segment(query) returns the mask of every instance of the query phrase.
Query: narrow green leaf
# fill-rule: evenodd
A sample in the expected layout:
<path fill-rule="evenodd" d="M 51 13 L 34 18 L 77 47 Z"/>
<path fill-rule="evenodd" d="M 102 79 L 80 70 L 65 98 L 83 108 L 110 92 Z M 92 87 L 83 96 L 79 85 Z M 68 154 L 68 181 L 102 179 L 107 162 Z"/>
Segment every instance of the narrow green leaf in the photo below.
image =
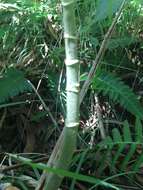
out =
<path fill-rule="evenodd" d="M 107 166 L 108 165 L 110 164 L 111 156 L 111 151 L 114 145 L 112 138 L 110 136 L 106 137 L 103 141 L 104 142 L 100 142 L 103 144 L 99 144 L 103 146 L 104 149 L 105 147 L 104 153 L 101 160 L 100 160 L 98 164 L 99 166 L 98 170 L 97 168 L 97 173 L 100 175 Z"/>
<path fill-rule="evenodd" d="M 110 152 L 108 148 L 105 153 L 104 151 L 103 154 L 102 158 L 99 163 L 99 168 L 98 166 L 97 172 L 100 176 L 101 175 L 103 171 L 107 166 L 108 165 L 107 162 L 109 155 Z"/>
<path fill-rule="evenodd" d="M 139 118 L 136 118 L 135 127 L 135 140 L 138 142 L 143 142 L 143 131 L 141 122 Z"/>
<path fill-rule="evenodd" d="M 118 129 L 116 128 L 115 127 L 112 131 L 113 139 L 115 143 L 118 143 L 123 141 L 120 133 Z"/>
<path fill-rule="evenodd" d="M 111 150 L 113 146 L 113 141 L 111 137 L 109 136 L 107 136 L 104 140 L 99 143 L 99 146 L 102 147 L 107 147 L 108 146 Z"/>
<path fill-rule="evenodd" d="M 76 173 L 79 173 L 81 167 L 84 161 L 86 155 L 88 151 L 88 149 L 84 151 L 81 156 L 77 167 L 76 169 Z M 76 180 L 72 180 L 72 181 L 71 185 L 70 190 L 74 190 L 75 186 Z"/>
<path fill-rule="evenodd" d="M 136 150 L 137 145 L 136 144 L 132 144 L 130 147 L 129 152 L 125 153 L 125 156 L 120 168 L 121 168 L 122 171 L 125 171 L 128 164 L 131 158 L 135 152 Z"/>
<path fill-rule="evenodd" d="M 111 166 L 113 169 L 115 166 L 116 162 L 119 158 L 121 154 L 122 151 L 124 150 L 125 144 L 122 143 L 123 141 L 120 133 L 118 129 L 116 128 L 112 130 L 113 138 L 114 142 L 117 143 L 118 147 L 113 159 Z"/>
<path fill-rule="evenodd" d="M 11 157 L 24 163 L 25 164 L 29 165 L 34 168 L 37 168 L 43 170 L 47 172 L 51 172 L 53 173 L 61 176 L 73 178 L 73 179 L 82 181 L 103 186 L 113 189 L 119 190 L 119 188 L 112 184 L 96 178 L 85 175 L 79 174 L 65 170 L 61 169 L 51 168 L 47 167 L 47 165 L 39 163 L 38 164 L 36 163 L 31 163 L 33 162 L 29 159 L 28 159 L 18 156 L 10 154 L 9 154 Z"/>
<path fill-rule="evenodd" d="M 135 152 L 137 145 L 138 144 L 134 144 L 130 143 L 133 141 L 132 138 L 130 128 L 128 121 L 125 121 L 123 124 L 123 131 L 124 141 L 127 142 L 127 145 L 131 147 L 127 148 L 129 147 L 126 148 L 130 150 L 128 151 L 129 150 L 125 150 L 126 152 L 125 154 L 127 155 L 125 156 L 123 161 L 121 165 L 121 170 L 124 171 L 126 170 L 126 167 L 131 158 Z M 129 142 L 129 145 L 128 144 Z"/>
<path fill-rule="evenodd" d="M 131 133 L 128 121 L 125 121 L 123 124 L 123 133 L 125 143 L 126 142 L 130 142 L 128 143 L 132 142 L 132 141 Z"/>
<path fill-rule="evenodd" d="M 132 167 L 132 171 L 138 172 L 137 171 L 139 170 L 140 166 L 143 162 L 143 154 L 142 154 L 138 157 L 137 161 L 135 161 L 134 165 Z"/>

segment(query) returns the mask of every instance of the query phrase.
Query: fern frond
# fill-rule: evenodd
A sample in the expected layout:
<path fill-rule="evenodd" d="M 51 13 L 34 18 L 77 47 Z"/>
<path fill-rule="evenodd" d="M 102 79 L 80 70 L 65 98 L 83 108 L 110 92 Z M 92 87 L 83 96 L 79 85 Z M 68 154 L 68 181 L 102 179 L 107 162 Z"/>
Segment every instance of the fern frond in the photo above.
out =
<path fill-rule="evenodd" d="M 0 77 L 0 103 L 7 101 L 8 99 L 26 91 L 31 91 L 31 87 L 27 81 L 24 77 L 23 71 L 22 73 L 21 71 L 11 68 L 7 70 L 6 73 L 5 73 L 1 76 Z"/>
<path fill-rule="evenodd" d="M 137 146 L 137 144 L 135 143 L 131 144 L 130 143 L 130 147 L 121 165 L 121 170 L 123 171 L 125 170 L 128 163 L 134 154 L 136 150 Z M 124 141 L 127 142 L 125 141 L 133 142 L 133 141 L 130 130 L 129 124 L 126 120 L 124 123 L 123 130 Z"/>
<path fill-rule="evenodd" d="M 111 38 L 108 44 L 108 49 L 112 50 L 110 49 L 120 48 L 118 47 L 122 48 L 126 47 L 136 42 L 138 42 L 138 39 L 136 39 L 132 37 L 126 36 L 127 37 L 122 37 L 114 39 L 115 38 Z"/>
<path fill-rule="evenodd" d="M 116 128 L 112 130 L 112 134 L 111 136 L 107 136 L 99 145 L 100 148 L 99 148 L 102 153 L 104 153 L 102 151 L 104 148 L 106 151 L 104 154 L 106 158 L 106 159 L 103 158 L 99 165 L 99 167 L 97 170 L 97 171 L 101 171 L 101 168 L 104 168 L 105 164 L 104 162 L 107 162 L 107 157 L 109 161 L 110 159 L 110 168 L 115 169 L 118 162 L 118 169 L 122 171 L 126 171 L 127 168 L 129 171 L 129 167 L 128 167 L 130 164 L 130 170 L 136 172 L 140 167 L 140 166 L 143 162 L 143 155 L 141 154 L 136 154 L 136 152 L 139 146 L 143 147 L 143 141 L 141 137 L 142 137 L 143 133 L 139 135 L 139 130 L 140 132 L 142 131 L 142 127 L 141 122 L 139 119 L 136 119 L 135 128 L 135 137 L 131 132 L 130 127 L 128 122 L 126 120 L 123 125 L 123 129 L 122 133 Z M 101 151 L 101 146 L 103 149 Z M 113 156 L 108 156 L 106 155 L 111 155 Z M 132 160 L 132 165 L 131 163 Z"/>
<path fill-rule="evenodd" d="M 135 137 L 136 141 L 141 142 L 142 140 L 143 135 L 143 131 L 141 122 L 139 118 L 136 119 L 135 128 Z"/>
<path fill-rule="evenodd" d="M 131 113 L 137 117 L 138 117 L 141 119 L 143 119 L 143 109 L 138 100 L 137 97 L 129 87 L 119 78 L 110 73 L 104 72 L 106 71 L 102 71 L 96 75 L 93 80 L 92 87 L 94 89 L 96 89 L 96 91 L 101 92 L 105 95 L 107 95 L 114 101 L 120 104 Z"/>
<path fill-rule="evenodd" d="M 123 144 L 119 144 L 115 155 L 114 156 L 112 163 L 112 168 L 113 168 L 116 162 L 120 156 L 123 150 L 124 150 L 124 146 L 126 145 Z M 115 143 L 118 142 L 122 142 L 123 140 L 121 135 L 118 129 L 116 128 L 112 130 L 113 140 Z"/>

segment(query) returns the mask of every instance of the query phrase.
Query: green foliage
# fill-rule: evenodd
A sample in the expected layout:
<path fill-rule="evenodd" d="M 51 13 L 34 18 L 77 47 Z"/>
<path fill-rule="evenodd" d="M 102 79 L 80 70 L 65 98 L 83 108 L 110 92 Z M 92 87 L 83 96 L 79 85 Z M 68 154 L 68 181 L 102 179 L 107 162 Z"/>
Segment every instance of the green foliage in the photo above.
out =
<path fill-rule="evenodd" d="M 25 1 L 18 0 L 8 1 L 1 3 L 1 10 L 0 14 L 1 20 L 0 39 L 0 43 L 2 44 L 0 48 L 0 56 L 2 61 L 5 62 L 8 60 L 8 64 L 17 64 L 22 65 L 28 64 L 33 66 L 32 71 L 36 66 L 37 62 L 45 63 L 49 57 L 53 60 L 52 53 L 53 46 L 57 39 L 56 40 L 57 35 L 53 28 L 51 17 L 54 21 L 54 27 L 58 26 L 57 21 L 61 17 L 57 18 L 56 7 L 52 7 L 56 4 L 54 3 L 51 5 L 49 1 L 45 2 L 44 1 L 40 2 L 32 1 L 25 0 Z M 50 48 L 50 54 L 48 51 Z M 57 48 L 59 47 L 54 47 Z"/>
<path fill-rule="evenodd" d="M 32 160 L 24 158 L 24 157 L 19 156 L 10 154 L 11 158 L 13 158 L 20 161 L 24 164 L 31 166 L 33 169 L 36 168 L 42 170 L 43 170 L 49 173 L 53 173 L 61 176 L 67 177 L 81 181 L 86 182 L 90 184 L 95 184 L 96 188 L 97 186 L 101 186 L 113 189 L 119 190 L 120 189 L 113 184 L 107 182 L 103 180 L 98 179 L 87 175 L 84 175 L 76 173 L 69 171 L 63 169 L 55 168 L 48 167 L 48 166 L 44 164 L 40 164 L 32 162 Z"/>
<path fill-rule="evenodd" d="M 106 1 L 108 0 L 98 0 L 97 3 L 98 1 L 97 6 L 96 13 L 95 17 L 96 21 L 100 21 L 110 16 L 112 16 L 116 11 L 117 13 L 118 8 L 120 7 L 122 2 L 124 1 L 122 0 L 117 0 L 119 1 L 111 0 Z"/>
<path fill-rule="evenodd" d="M 118 103 L 120 104 L 131 113 L 135 115 L 141 119 L 143 119 L 143 109 L 138 100 L 136 95 L 133 92 L 121 79 L 110 73 L 102 70 L 94 77 L 92 85 L 92 88 L 97 90 L 98 92 L 102 92 L 104 96 L 105 95 L 108 95 L 113 101 Z"/>
<path fill-rule="evenodd" d="M 86 150 L 86 154 L 84 157 L 84 161 L 82 161 L 82 166 L 80 166 L 80 169 L 84 168 L 84 164 L 90 168 L 88 169 L 98 176 L 103 178 L 101 179 L 110 180 L 113 184 L 117 179 L 118 181 L 121 176 L 125 177 L 129 176 L 132 177 L 139 171 L 142 166 L 143 160 L 142 150 L 143 146 L 143 127 L 141 122 L 139 118 L 137 118 L 134 126 L 130 125 L 127 121 L 123 122 L 123 128 L 113 128 L 110 132 L 110 134 L 105 137 L 105 139 L 100 142 L 91 149 Z M 76 163 L 81 160 L 82 154 L 83 153 L 79 153 L 75 158 Z M 126 178 L 126 183 L 130 183 L 132 181 L 128 182 L 128 178 Z"/>
<path fill-rule="evenodd" d="M 131 128 L 129 125 L 129 124 L 126 120 L 123 124 L 123 128 L 120 133 L 120 130 L 116 128 L 113 129 L 111 135 L 106 137 L 99 145 L 101 151 L 102 147 L 106 148 L 104 154 L 108 155 L 108 162 L 109 160 L 110 169 L 113 171 L 118 168 L 120 172 L 121 171 L 126 171 L 137 172 L 143 162 L 143 158 L 142 153 L 137 153 L 139 147 L 143 147 L 143 139 L 142 141 L 143 134 L 141 121 L 138 119 L 136 119 L 135 128 L 133 129 L 134 133 L 132 133 Z M 105 164 L 103 163 L 106 162 L 107 157 L 102 160 L 99 165 L 99 169 L 98 169 L 101 174 L 102 171 L 100 170 L 104 168 L 100 166 Z"/>
<path fill-rule="evenodd" d="M 123 48 L 131 46 L 130 45 L 135 43 L 138 42 L 138 39 L 136 39 L 132 37 L 127 36 L 126 38 L 125 36 L 123 37 L 113 39 L 115 38 L 111 38 L 108 44 L 108 49 L 111 51 L 113 48 L 115 51 L 115 48 Z"/>
<path fill-rule="evenodd" d="M 90 172 L 94 175 L 99 177 L 106 181 L 106 180 L 112 183 L 119 180 L 123 181 L 119 178 L 121 177 L 125 178 L 127 184 L 128 184 L 132 181 L 128 182 L 128 177 L 130 178 L 134 176 L 140 169 L 142 167 L 143 159 L 142 151 L 141 151 L 143 147 L 143 127 L 141 122 L 139 118 L 137 118 L 134 126 L 130 125 L 128 121 L 124 121 L 121 128 L 113 128 L 110 132 L 110 134 L 105 137 L 105 139 L 98 143 L 93 147 L 93 149 L 88 148 L 81 152 L 76 155 L 72 164 L 77 166 L 77 168 L 78 172 L 83 171 L 84 166 L 89 168 Z M 93 190 L 96 187 L 94 186 Z M 73 189 L 75 188 L 70 188 Z"/>
<path fill-rule="evenodd" d="M 2 76 L 1 74 L 0 81 L 0 103 L 7 101 L 8 99 L 13 97 L 19 94 L 20 93 L 24 93 L 22 92 L 28 91 L 30 90 L 31 92 L 31 87 L 28 82 L 24 77 L 24 74 L 22 72 L 15 69 L 9 68 L 11 69 L 8 69 Z"/>
<path fill-rule="evenodd" d="M 12 64 L 20 67 L 33 78 L 35 83 L 42 78 L 42 85 L 40 85 L 40 95 L 50 103 L 50 109 L 56 120 L 58 115 L 63 115 L 66 100 L 64 88 L 65 84 L 65 72 L 60 73 L 64 58 L 63 56 L 64 52 L 63 40 L 61 36 L 61 10 L 60 1 L 54 0 L 31 1 L 27 0 L 3 0 L 0 4 L 0 11 L 1 23 L 0 34 L 0 70 Z M 143 161 L 143 155 L 138 152 L 138 147 L 142 146 L 142 125 L 140 121 L 143 117 L 143 109 L 140 104 L 137 97 L 129 87 L 122 80 L 111 73 L 113 68 L 117 68 L 113 71 L 119 76 L 117 73 L 121 73 L 122 76 L 126 76 L 130 71 L 134 71 L 134 76 L 139 74 L 136 72 L 139 71 L 142 76 L 142 68 L 137 65 L 133 64 L 132 60 L 128 56 L 131 52 L 131 45 L 136 49 L 136 44 L 141 47 L 142 39 L 139 35 L 143 25 L 142 19 L 143 11 L 142 6 L 143 0 L 128 0 L 129 3 L 123 12 L 117 24 L 113 35 L 108 44 L 108 48 L 101 66 L 104 70 L 100 71 L 93 80 L 92 87 L 102 95 L 103 100 L 105 95 L 109 96 L 110 100 L 121 105 L 130 112 L 141 119 L 136 120 L 135 128 L 131 130 L 129 123 L 125 121 L 123 129 L 111 129 L 106 139 L 97 145 L 96 152 L 91 155 L 89 150 L 87 154 L 90 163 L 96 158 L 97 171 L 95 173 L 105 179 L 98 182 L 103 186 L 107 178 L 108 172 L 106 168 L 115 174 L 121 175 L 130 171 L 137 172 Z M 80 57 L 82 63 L 81 68 L 87 74 L 97 53 L 104 36 L 112 22 L 112 20 L 122 1 L 123 0 L 81 0 L 77 2 L 77 15 L 76 20 L 79 26 L 80 46 Z M 22 72 L 15 69 L 8 69 L 5 73 L 1 74 L 0 83 L 0 103 L 7 101 L 16 95 L 31 90 L 31 86 L 29 85 Z M 80 172 L 80 167 L 85 173 L 89 172 L 91 173 L 94 167 L 93 163 L 90 172 L 86 167 L 82 166 L 84 162 L 87 167 L 88 162 L 85 155 L 80 164 L 77 172 Z M 35 114 L 31 117 L 31 121 L 38 122 L 46 115 L 46 111 L 41 113 Z M 90 179 L 71 173 L 69 177 L 79 180 L 90 182 Z M 17 106 L 26 103 L 25 102 L 14 102 L 0 106 L 0 107 L 13 106 Z M 89 106 L 84 102 L 82 110 L 86 118 L 85 107 Z M 113 188 L 111 183 L 104 185 L 108 188 Z M 55 29 L 54 32 L 50 30 L 50 25 Z M 99 184 L 95 178 L 93 184 Z M 140 89 L 142 89 L 141 82 L 138 86 L 136 82 L 137 89 L 140 84 Z M 127 118 L 131 123 L 130 119 L 127 113 Z M 60 93 L 57 93 L 57 89 L 59 90 L 60 85 Z M 45 165 L 40 169 L 46 169 Z M 46 22 L 48 17 L 49 23 Z M 84 75 L 82 80 L 85 80 Z M 75 163 L 74 167 L 78 166 Z M 18 177 L 18 182 L 21 180 Z M 59 79 L 61 76 L 61 82 Z M 56 106 L 56 112 L 54 109 Z"/>

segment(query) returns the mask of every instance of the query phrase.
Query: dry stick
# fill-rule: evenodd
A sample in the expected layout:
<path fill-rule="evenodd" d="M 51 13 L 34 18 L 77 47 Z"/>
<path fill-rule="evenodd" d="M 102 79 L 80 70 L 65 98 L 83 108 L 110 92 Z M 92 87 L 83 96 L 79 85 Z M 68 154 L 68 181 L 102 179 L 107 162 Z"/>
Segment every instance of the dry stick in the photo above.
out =
<path fill-rule="evenodd" d="M 111 25 L 105 36 L 100 48 L 100 49 L 97 55 L 92 67 L 91 68 L 87 78 L 81 90 L 80 95 L 80 104 L 81 104 L 86 93 L 88 89 L 90 84 L 91 84 L 92 79 L 96 71 L 97 67 L 101 61 L 104 55 L 108 41 L 111 37 L 114 30 L 116 24 L 122 12 L 125 2 L 125 0 L 122 3 L 120 8 Z M 54 161 L 56 157 L 55 155 L 57 155 L 59 150 L 62 143 L 63 133 L 64 135 L 64 128 L 56 144 L 48 162 L 47 165 L 54 163 Z M 48 173 L 44 172 L 43 173 L 41 176 L 38 186 L 35 190 L 43 190 L 44 185 L 47 174 Z"/>

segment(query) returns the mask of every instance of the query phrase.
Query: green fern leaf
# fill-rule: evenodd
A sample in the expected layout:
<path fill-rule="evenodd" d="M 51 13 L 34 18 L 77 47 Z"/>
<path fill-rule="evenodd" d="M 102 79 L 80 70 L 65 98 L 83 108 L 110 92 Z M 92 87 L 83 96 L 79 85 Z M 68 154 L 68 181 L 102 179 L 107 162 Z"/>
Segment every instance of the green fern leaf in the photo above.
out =
<path fill-rule="evenodd" d="M 118 174 L 122 173 L 124 171 L 134 172 L 136 173 L 140 168 L 143 162 L 143 156 L 142 152 L 137 152 L 138 148 L 142 148 L 143 146 L 142 136 L 143 136 L 142 124 L 139 118 L 137 118 L 135 124 L 135 134 L 133 131 L 132 132 L 128 121 L 123 122 L 123 127 L 120 132 L 119 128 L 114 128 L 111 133 L 111 135 L 106 136 L 104 140 L 97 144 L 96 147 L 95 158 L 99 158 L 101 159 L 97 159 L 97 166 L 96 170 L 99 175 L 104 173 L 105 172 L 106 174 L 106 169 L 109 169 L 110 173 L 115 174 L 119 171 L 120 171 Z"/>
<path fill-rule="evenodd" d="M 126 144 L 129 142 L 130 147 L 128 151 L 127 152 L 127 153 L 122 163 L 120 168 L 121 168 L 122 171 L 125 171 L 128 164 L 130 160 L 134 154 L 136 150 L 137 146 L 136 142 L 134 143 L 130 143 L 133 142 L 134 142 L 132 138 L 132 137 L 129 124 L 128 121 L 125 121 L 123 125 L 123 131 L 124 141 L 127 142 Z"/>
<path fill-rule="evenodd" d="M 111 149 L 114 145 L 112 138 L 109 136 L 107 136 L 104 140 L 99 143 L 99 147 L 107 147 L 107 146 Z"/>
<path fill-rule="evenodd" d="M 130 128 L 128 121 L 125 121 L 123 124 L 123 131 L 124 141 L 127 142 L 132 142 L 132 138 Z"/>
<path fill-rule="evenodd" d="M 11 68 L 7 70 L 6 73 L 3 74 L 0 78 L 0 103 L 7 101 L 8 99 L 17 95 L 20 93 L 23 93 L 25 91 L 31 91 L 31 87 L 27 81 L 24 77 L 24 74 L 22 72 L 12 68 Z"/>
<path fill-rule="evenodd" d="M 142 146 L 142 142 L 143 142 L 142 138 L 143 136 L 143 131 L 141 122 L 139 118 L 136 118 L 135 127 L 135 139 L 139 144 L 140 142 L 140 146 Z M 140 166 L 143 162 L 143 155 L 141 152 L 141 156 L 140 154 L 137 159 L 133 165 L 132 168 L 133 171 L 137 172 Z"/>
<path fill-rule="evenodd" d="M 98 175 L 101 175 L 102 173 L 105 169 L 110 163 L 109 164 L 110 160 L 110 156 L 111 150 L 108 148 L 103 154 L 101 159 L 99 163 L 99 168 L 98 166 L 97 171 Z"/>
<path fill-rule="evenodd" d="M 116 161 L 119 159 L 119 158 L 121 154 L 125 147 L 125 144 L 121 143 L 123 142 L 122 137 L 118 129 L 116 128 L 112 130 L 113 138 L 115 144 L 118 142 L 117 146 L 118 144 L 118 148 L 112 162 L 112 165 L 111 165 L 113 169 L 115 166 Z"/>
<path fill-rule="evenodd" d="M 137 118 L 135 124 L 135 137 L 136 141 L 142 143 L 143 141 L 142 142 L 143 137 L 142 139 L 143 135 L 143 131 L 141 122 L 139 118 Z"/>
<path fill-rule="evenodd" d="M 108 49 L 112 50 L 110 49 L 120 48 L 118 47 L 122 48 L 126 47 L 136 42 L 137 42 L 139 41 L 135 38 L 128 36 L 125 37 L 115 38 L 116 39 L 112 38 L 110 39 L 108 43 Z"/>
<path fill-rule="evenodd" d="M 109 136 L 104 140 L 101 142 L 103 142 L 102 145 L 103 146 L 105 147 L 105 151 L 100 161 L 99 162 L 99 166 L 97 170 L 97 173 L 100 175 L 105 168 L 106 168 L 109 163 L 110 165 L 109 161 L 110 163 L 110 154 L 113 147 L 114 146 L 112 138 Z"/>
<path fill-rule="evenodd" d="M 112 131 L 113 137 L 113 139 L 115 143 L 119 142 L 119 143 L 123 141 L 120 133 L 118 129 L 116 128 L 115 127 Z"/>
<path fill-rule="evenodd" d="M 120 167 L 122 171 L 125 171 L 128 164 L 130 160 L 134 154 L 136 150 L 137 146 L 136 144 L 132 144 L 130 147 L 130 148 L 125 157 Z"/>
<path fill-rule="evenodd" d="M 143 154 L 141 154 L 135 162 L 133 166 L 132 167 L 132 171 L 138 172 L 136 171 L 138 171 L 140 167 L 143 162 Z"/>
<path fill-rule="evenodd" d="M 94 77 L 92 85 L 92 88 L 99 92 L 101 92 L 105 95 L 107 95 L 114 101 L 120 104 L 131 113 L 136 116 L 140 118 L 138 119 L 143 119 L 143 109 L 138 100 L 137 97 L 129 87 L 122 81 L 117 77 L 112 74 L 108 73 L 104 71 L 101 71 Z"/>

